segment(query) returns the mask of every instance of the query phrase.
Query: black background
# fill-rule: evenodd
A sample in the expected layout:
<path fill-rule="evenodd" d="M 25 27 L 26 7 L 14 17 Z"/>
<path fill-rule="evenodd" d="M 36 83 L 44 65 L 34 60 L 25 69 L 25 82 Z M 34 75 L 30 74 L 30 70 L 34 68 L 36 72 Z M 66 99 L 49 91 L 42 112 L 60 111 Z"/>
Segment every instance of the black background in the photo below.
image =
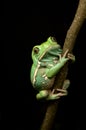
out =
<path fill-rule="evenodd" d="M 35 3 L 29 4 L 24 2 L 16 3 L 16 6 L 11 5 L 11 9 L 13 6 L 14 14 L 16 16 L 10 15 L 10 19 L 6 16 L 8 15 L 6 9 L 5 11 L 4 20 L 5 18 L 7 28 L 5 32 L 7 36 L 8 37 L 4 37 L 4 72 L 5 72 L 4 79 L 5 88 L 4 89 L 4 101 L 3 113 L 1 117 L 1 119 L 3 119 L 6 123 L 8 120 L 7 126 L 13 125 L 12 126 L 12 128 L 18 129 L 22 129 L 23 128 L 25 130 L 29 129 L 34 130 L 39 130 L 41 124 L 46 110 L 47 102 L 43 102 L 37 101 L 35 97 L 36 93 L 36 92 L 33 88 L 30 81 L 30 69 L 32 64 L 31 53 L 32 47 L 37 44 L 39 44 L 46 40 L 49 36 L 55 36 L 58 42 L 62 47 L 64 42 L 64 41 L 68 28 L 69 28 L 74 17 L 75 12 L 78 4 L 78 0 L 70 0 L 72 1 L 67 0 L 63 1 L 64 0 L 61 0 L 56 3 L 52 1 L 51 2 L 47 4 L 46 2 Z M 68 90 L 69 93 L 67 97 L 63 97 L 60 101 L 59 106 L 54 123 L 53 130 L 82 130 L 82 126 L 84 121 L 83 117 L 84 115 L 83 108 L 84 110 L 85 100 L 84 96 L 85 82 L 85 59 L 86 61 L 85 55 L 86 47 L 85 49 L 86 37 L 86 23 L 84 23 L 77 37 L 75 46 L 73 52 L 76 57 L 76 62 L 69 67 L 69 72 L 68 77 L 71 81 L 70 89 L 69 87 Z M 7 32 L 10 31 L 10 33 Z M 5 9 L 6 5 L 4 8 Z"/>

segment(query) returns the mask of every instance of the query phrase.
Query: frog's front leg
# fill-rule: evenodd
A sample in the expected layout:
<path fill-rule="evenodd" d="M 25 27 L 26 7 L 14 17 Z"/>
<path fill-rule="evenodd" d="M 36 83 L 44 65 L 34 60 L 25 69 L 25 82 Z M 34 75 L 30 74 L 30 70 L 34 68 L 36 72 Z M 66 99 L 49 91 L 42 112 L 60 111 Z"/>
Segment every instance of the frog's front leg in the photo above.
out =
<path fill-rule="evenodd" d="M 50 69 L 49 68 L 49 72 L 48 70 L 46 74 L 48 78 L 51 78 L 56 75 L 65 64 L 68 60 L 76 61 L 75 60 L 75 56 L 72 54 L 67 52 L 70 50 L 66 50 L 66 51 L 62 57 L 60 53 L 58 56 L 59 56 L 59 60 L 57 64 Z"/>
<path fill-rule="evenodd" d="M 68 50 L 66 50 L 66 51 L 62 57 L 61 58 L 61 54 L 57 55 L 59 56 L 59 60 L 57 64 L 50 69 L 49 68 L 49 72 L 48 70 L 46 74 L 48 78 L 51 78 L 56 75 L 65 64 L 69 59 L 69 57 L 66 57 L 66 56 L 68 52 Z"/>
<path fill-rule="evenodd" d="M 55 99 L 59 99 L 60 97 L 65 96 L 68 94 L 67 89 L 69 87 L 70 84 L 70 81 L 69 80 L 66 80 L 64 81 L 62 89 L 57 88 L 57 89 L 53 89 L 51 93 L 49 93 L 48 97 L 47 97 L 47 100 L 55 100 Z M 56 91 L 57 91 L 57 92 Z M 56 92 L 56 93 L 55 92 Z"/>

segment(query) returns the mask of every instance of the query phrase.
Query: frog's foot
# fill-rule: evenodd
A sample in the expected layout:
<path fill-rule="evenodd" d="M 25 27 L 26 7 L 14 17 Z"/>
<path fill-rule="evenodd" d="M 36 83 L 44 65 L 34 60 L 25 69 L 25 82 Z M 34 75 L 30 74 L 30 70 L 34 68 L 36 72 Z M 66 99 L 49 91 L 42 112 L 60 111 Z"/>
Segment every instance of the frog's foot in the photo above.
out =
<path fill-rule="evenodd" d="M 62 89 L 56 88 L 58 89 L 53 89 L 51 93 L 48 95 L 47 100 L 53 100 L 58 99 L 63 96 L 66 96 L 68 94 L 67 90 L 68 86 L 69 88 L 70 82 L 69 80 L 65 80 L 63 85 Z"/>
<path fill-rule="evenodd" d="M 72 53 L 68 53 L 67 58 L 68 56 L 68 59 L 73 61 L 74 62 L 75 61 L 75 57 Z"/>
<path fill-rule="evenodd" d="M 42 99 L 47 97 L 49 93 L 48 92 L 47 90 L 41 90 L 36 96 L 37 99 Z"/>
<path fill-rule="evenodd" d="M 63 55 L 64 56 L 59 55 L 59 61 L 65 63 L 69 60 L 71 60 L 73 63 L 75 60 L 75 56 L 73 54 L 68 52 L 70 50 L 67 49 Z"/>
<path fill-rule="evenodd" d="M 66 90 L 58 89 L 53 89 L 53 90 L 48 96 L 46 99 L 49 100 L 53 100 L 58 99 L 62 96 L 63 96 L 67 95 L 67 91 Z M 56 92 L 57 90 L 57 94 Z M 59 91 L 61 92 L 58 92 Z"/>
<path fill-rule="evenodd" d="M 59 62 L 63 64 L 64 64 L 70 59 L 67 57 L 68 53 L 69 50 L 67 49 L 64 54 L 63 57 L 60 53 L 59 56 Z"/>

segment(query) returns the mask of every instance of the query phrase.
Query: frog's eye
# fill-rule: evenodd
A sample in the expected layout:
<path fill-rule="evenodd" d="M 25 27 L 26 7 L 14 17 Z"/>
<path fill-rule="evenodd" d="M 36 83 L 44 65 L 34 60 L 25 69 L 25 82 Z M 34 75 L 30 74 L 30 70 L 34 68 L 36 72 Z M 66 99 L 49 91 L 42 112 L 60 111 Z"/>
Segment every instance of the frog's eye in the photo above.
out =
<path fill-rule="evenodd" d="M 52 42 L 56 42 L 57 41 L 55 37 L 51 37 L 51 35 L 48 39 L 48 41 Z"/>
<path fill-rule="evenodd" d="M 56 38 L 55 37 L 51 37 L 51 40 L 54 42 L 56 42 Z"/>
<path fill-rule="evenodd" d="M 33 50 L 35 54 L 38 54 L 39 52 L 39 48 L 37 47 L 36 46 Z"/>

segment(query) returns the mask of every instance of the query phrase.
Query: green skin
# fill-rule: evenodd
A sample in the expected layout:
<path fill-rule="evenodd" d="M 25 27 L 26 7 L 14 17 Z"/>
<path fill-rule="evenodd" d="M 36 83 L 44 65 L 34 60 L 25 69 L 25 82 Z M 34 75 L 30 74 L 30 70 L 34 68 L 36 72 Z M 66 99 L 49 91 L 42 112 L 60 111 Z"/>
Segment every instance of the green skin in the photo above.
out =
<path fill-rule="evenodd" d="M 61 47 L 56 41 L 53 37 L 49 37 L 46 42 L 45 42 L 40 45 L 34 46 L 32 50 L 32 58 L 33 62 L 31 70 L 31 82 L 34 88 L 40 92 L 36 95 L 37 100 L 38 99 L 43 99 L 43 98 L 47 100 L 54 100 L 60 98 L 62 96 L 67 95 L 67 90 L 66 90 L 68 87 L 70 83 L 69 80 L 66 80 L 63 85 L 62 89 L 58 89 L 56 90 L 52 88 L 54 83 L 55 77 L 63 66 L 64 66 L 66 62 L 70 59 L 75 60 L 75 57 L 71 54 L 70 53 L 67 57 L 68 51 L 68 49 L 65 53 L 61 58 L 62 51 Z M 55 91 L 57 91 L 60 93 L 55 93 Z"/>

